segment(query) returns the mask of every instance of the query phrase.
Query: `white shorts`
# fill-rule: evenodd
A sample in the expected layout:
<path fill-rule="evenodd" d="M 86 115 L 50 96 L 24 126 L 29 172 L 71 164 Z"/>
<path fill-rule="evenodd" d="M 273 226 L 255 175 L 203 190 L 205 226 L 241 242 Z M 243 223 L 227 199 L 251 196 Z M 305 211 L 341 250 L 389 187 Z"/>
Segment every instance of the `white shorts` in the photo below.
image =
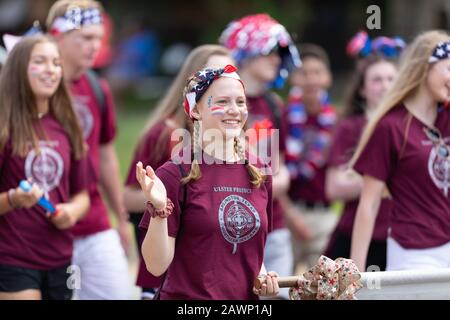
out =
<path fill-rule="evenodd" d="M 87 300 L 126 300 L 132 298 L 132 287 L 131 278 L 129 273 L 127 260 L 117 232 L 114 228 L 85 237 L 76 238 L 74 244 L 74 252 L 72 260 L 72 265 L 77 266 L 80 273 L 80 288 L 74 290 L 74 299 Z"/>
<path fill-rule="evenodd" d="M 450 242 L 447 243 L 441 246 L 423 249 L 408 249 L 404 248 L 392 238 L 388 236 L 387 243 L 387 265 L 386 270 L 389 271 L 401 270 L 422 269 L 447 268 L 450 267 Z"/>
<path fill-rule="evenodd" d="M 275 271 L 281 276 L 291 276 L 293 272 L 293 256 L 291 236 L 290 231 L 286 228 L 282 228 L 269 233 L 267 238 L 264 255 L 264 263 L 267 271 Z M 281 288 L 278 297 L 289 299 L 288 288 Z"/>

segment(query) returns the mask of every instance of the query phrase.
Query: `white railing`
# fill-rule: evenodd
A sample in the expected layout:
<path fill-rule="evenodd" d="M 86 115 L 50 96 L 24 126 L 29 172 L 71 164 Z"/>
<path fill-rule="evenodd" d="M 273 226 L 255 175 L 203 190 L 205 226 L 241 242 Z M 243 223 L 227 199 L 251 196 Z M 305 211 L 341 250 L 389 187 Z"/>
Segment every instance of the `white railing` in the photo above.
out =
<path fill-rule="evenodd" d="M 379 300 L 384 299 L 388 300 L 423 299 L 450 299 L 450 268 L 447 269 L 417 270 L 397 271 L 375 272 L 366 272 L 361 274 L 364 287 L 358 291 L 356 295 L 359 300 Z"/>

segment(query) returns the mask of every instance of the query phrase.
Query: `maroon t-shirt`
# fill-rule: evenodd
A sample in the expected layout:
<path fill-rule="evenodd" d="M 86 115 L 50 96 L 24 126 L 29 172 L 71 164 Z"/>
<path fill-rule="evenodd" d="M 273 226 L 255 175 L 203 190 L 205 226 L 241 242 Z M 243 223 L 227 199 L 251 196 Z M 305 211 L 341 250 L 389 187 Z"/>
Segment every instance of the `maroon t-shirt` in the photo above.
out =
<path fill-rule="evenodd" d="M 136 178 L 136 165 L 140 160 L 145 166 L 150 165 L 155 170 L 169 160 L 171 155 L 171 147 L 170 136 L 171 129 L 163 122 L 162 122 L 149 129 L 143 138 L 141 142 L 137 147 L 132 161 L 130 165 L 129 172 L 126 181 L 126 186 L 136 186 L 140 189 L 139 184 Z M 136 284 L 141 287 L 146 288 L 159 287 L 161 283 L 162 277 L 155 277 L 147 271 L 145 264 L 141 256 L 140 263 Z M 159 143 L 158 151 L 155 153 L 155 148 Z M 141 255 L 141 251 L 139 249 L 139 254 Z M 140 236 L 143 238 L 145 234 Z"/>
<path fill-rule="evenodd" d="M 259 96 L 257 97 L 247 97 L 247 105 L 249 113 L 248 119 L 246 125 L 247 128 L 253 128 L 256 122 L 262 122 L 266 120 L 270 121 L 273 129 L 279 129 L 279 149 L 280 155 L 283 155 L 285 151 L 285 140 L 286 126 L 283 120 L 282 114 L 283 114 L 283 105 L 278 105 L 280 114 L 278 122 L 269 105 L 269 104 L 264 96 Z M 286 227 L 283 210 L 280 203 L 277 199 L 273 199 L 273 230 L 275 230 Z M 273 101 L 278 104 L 277 100 L 274 97 Z M 277 127 L 281 125 L 281 129 Z M 269 157 L 270 153 L 268 153 Z"/>
<path fill-rule="evenodd" d="M 100 149 L 101 145 L 110 143 L 114 138 L 116 134 L 116 127 L 115 110 L 111 92 L 107 82 L 101 79 L 100 84 L 104 94 L 105 100 L 105 106 L 103 110 L 98 103 L 94 92 L 86 75 L 82 75 L 81 78 L 71 83 L 71 91 L 76 112 L 83 130 L 83 134 L 89 146 L 88 153 L 95 169 L 95 176 L 98 184 L 100 173 Z M 86 236 L 109 229 L 111 226 L 109 221 L 107 209 L 100 195 L 98 188 L 91 188 L 90 192 L 91 206 L 89 211 L 85 218 L 78 223 L 73 229 L 75 236 Z"/>
<path fill-rule="evenodd" d="M 394 204 L 390 219 L 391 235 L 403 248 L 415 249 L 429 248 L 441 245 L 450 241 L 450 199 L 448 193 L 450 186 L 450 161 L 437 154 L 437 146 L 429 139 L 424 131 L 426 125 L 411 115 L 402 104 L 394 108 L 381 119 L 363 151 L 355 166 L 355 170 L 364 175 L 368 175 L 385 182 L 393 198 Z M 434 125 L 441 133 L 446 143 L 450 144 L 450 123 L 449 110 L 439 112 Z"/>
<path fill-rule="evenodd" d="M 6 192 L 10 189 L 18 186 L 21 180 L 32 178 L 45 191 L 45 195 L 54 205 L 69 202 L 71 197 L 91 185 L 92 168 L 87 157 L 79 161 L 73 158 L 70 140 L 63 127 L 50 115 L 46 115 L 40 121 L 48 139 L 40 142 L 41 153 L 37 154 L 35 150 L 31 148 L 25 158 L 13 155 L 11 142 L 8 143 L 0 154 L 0 192 Z M 0 216 L 0 264 L 42 270 L 48 270 L 61 267 L 69 264 L 71 260 L 73 247 L 73 234 L 68 230 L 58 230 L 45 214 L 45 210 L 35 204 L 31 209 L 15 209 L 5 214 Z"/>
<path fill-rule="evenodd" d="M 167 162 L 155 172 L 166 187 L 168 196 L 175 204 L 174 212 L 168 217 L 168 235 L 176 239 L 175 253 L 160 294 L 161 299 L 197 299 L 206 300 L 235 299 L 250 300 L 259 298 L 252 293 L 253 281 L 258 275 L 263 262 L 264 249 L 267 233 L 271 230 L 272 212 L 271 176 L 259 189 L 252 185 L 246 167 L 241 164 L 200 164 L 202 176 L 198 181 L 190 183 L 183 187 L 179 167 L 171 162 Z M 150 217 L 146 211 L 140 226 L 144 229 L 148 228 Z M 190 165 L 183 165 L 184 170 L 188 172 Z M 182 201 L 186 190 L 186 202 Z"/>
<path fill-rule="evenodd" d="M 329 155 L 328 163 L 328 167 L 339 167 L 348 164 L 353 155 L 358 143 L 363 130 L 366 124 L 366 117 L 363 115 L 346 118 L 338 125 L 334 134 L 333 140 Z M 392 209 L 392 201 L 387 199 L 382 201 L 375 224 L 374 231 L 372 239 L 378 241 L 385 241 L 387 237 L 388 223 L 390 212 Z M 353 226 L 359 201 L 354 200 L 345 202 L 344 209 L 336 230 L 350 237 L 352 234 Z"/>

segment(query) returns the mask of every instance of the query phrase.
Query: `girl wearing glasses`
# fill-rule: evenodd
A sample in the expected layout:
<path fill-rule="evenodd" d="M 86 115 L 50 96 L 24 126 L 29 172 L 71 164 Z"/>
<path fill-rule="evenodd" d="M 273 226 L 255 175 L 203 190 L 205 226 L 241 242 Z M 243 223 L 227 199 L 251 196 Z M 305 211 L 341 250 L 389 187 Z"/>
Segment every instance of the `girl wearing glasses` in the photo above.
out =
<path fill-rule="evenodd" d="M 446 108 L 450 100 L 450 37 L 446 32 L 430 31 L 418 36 L 407 49 L 401 62 L 398 76 L 378 107 L 376 112 L 367 125 L 352 161 L 355 170 L 363 176 L 363 185 L 353 231 L 351 255 L 361 270 L 365 269 L 368 249 L 381 200 L 386 193 L 385 185 L 392 196 L 393 202 L 387 244 L 387 270 L 399 270 L 450 267 L 450 161 L 448 144 L 450 143 L 450 109 Z"/>

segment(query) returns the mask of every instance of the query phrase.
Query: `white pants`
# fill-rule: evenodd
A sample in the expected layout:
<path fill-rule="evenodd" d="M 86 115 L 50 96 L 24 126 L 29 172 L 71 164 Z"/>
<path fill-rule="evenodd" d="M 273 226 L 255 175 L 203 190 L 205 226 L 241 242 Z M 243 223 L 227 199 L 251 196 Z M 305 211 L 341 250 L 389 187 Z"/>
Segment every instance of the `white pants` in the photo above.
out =
<path fill-rule="evenodd" d="M 269 233 L 267 238 L 264 255 L 264 263 L 267 271 L 275 271 L 281 276 L 291 276 L 293 271 L 293 261 L 292 244 L 290 231 L 286 228 L 282 228 Z M 281 288 L 278 296 L 285 299 L 289 298 L 289 288 Z"/>
<path fill-rule="evenodd" d="M 74 251 L 72 263 L 80 269 L 80 288 L 74 290 L 74 299 L 87 300 L 122 300 L 131 299 L 131 280 L 129 274 L 127 259 L 120 241 L 117 231 L 113 229 L 109 229 L 86 237 L 76 238 L 74 244 Z"/>
<path fill-rule="evenodd" d="M 386 270 L 389 271 L 401 270 L 420 269 L 424 269 L 445 268 L 450 267 L 450 242 L 438 247 L 435 247 L 423 249 L 408 249 L 404 248 L 392 238 L 388 236 L 387 243 L 387 265 Z"/>

